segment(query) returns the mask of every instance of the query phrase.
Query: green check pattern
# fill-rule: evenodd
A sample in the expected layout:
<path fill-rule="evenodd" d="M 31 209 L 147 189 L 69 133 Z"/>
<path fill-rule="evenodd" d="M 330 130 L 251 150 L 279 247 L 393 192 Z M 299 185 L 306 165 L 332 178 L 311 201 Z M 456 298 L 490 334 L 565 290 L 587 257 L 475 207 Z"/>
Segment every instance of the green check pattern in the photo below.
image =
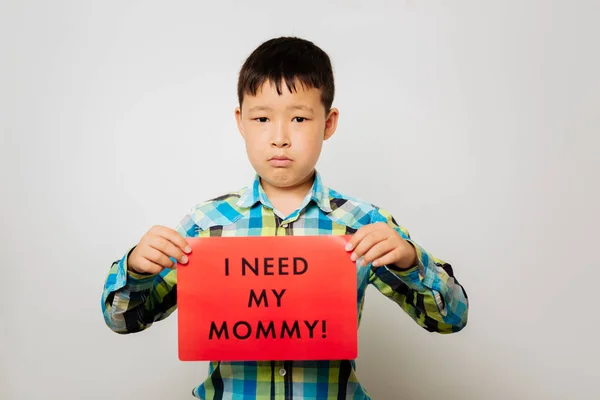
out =
<path fill-rule="evenodd" d="M 428 331 L 447 334 L 459 331 L 467 325 L 468 298 L 464 289 L 458 282 L 449 264 L 435 257 L 413 241 L 406 229 L 398 224 L 390 213 L 371 204 L 344 195 L 324 186 L 320 174 L 316 172 L 312 189 L 297 210 L 288 216 L 281 215 L 273 206 L 266 195 L 257 175 L 252 185 L 193 207 L 175 229 L 184 237 L 233 236 L 340 235 L 352 234 L 365 225 L 380 222 L 386 223 L 417 249 L 419 263 L 408 270 L 400 271 L 384 266 L 377 268 L 370 266 L 357 269 L 357 307 L 360 324 L 367 286 L 371 285 L 394 302 L 419 325 Z M 192 391 L 196 398 L 208 400 L 294 400 L 298 399 L 339 400 L 370 400 L 367 390 L 357 380 L 355 360 L 326 361 L 218 362 L 210 362 L 207 378 Z M 165 319 L 177 309 L 177 281 L 175 269 L 166 269 L 156 275 L 141 275 L 127 270 L 128 253 L 110 266 L 102 295 L 101 306 L 106 323 L 113 331 L 123 334 L 138 332 L 148 328 L 155 322 Z"/>

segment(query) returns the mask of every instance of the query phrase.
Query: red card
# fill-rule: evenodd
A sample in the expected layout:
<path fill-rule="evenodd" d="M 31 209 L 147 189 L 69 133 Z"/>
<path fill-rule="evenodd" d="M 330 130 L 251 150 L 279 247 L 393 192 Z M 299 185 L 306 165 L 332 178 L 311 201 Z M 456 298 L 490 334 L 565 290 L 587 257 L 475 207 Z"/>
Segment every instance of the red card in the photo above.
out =
<path fill-rule="evenodd" d="M 358 336 L 357 291 L 356 266 L 344 248 L 350 236 L 277 236 L 273 237 L 215 237 L 187 239 L 192 249 L 187 265 L 178 265 L 177 272 L 179 359 L 184 361 L 332 360 L 357 358 Z"/>

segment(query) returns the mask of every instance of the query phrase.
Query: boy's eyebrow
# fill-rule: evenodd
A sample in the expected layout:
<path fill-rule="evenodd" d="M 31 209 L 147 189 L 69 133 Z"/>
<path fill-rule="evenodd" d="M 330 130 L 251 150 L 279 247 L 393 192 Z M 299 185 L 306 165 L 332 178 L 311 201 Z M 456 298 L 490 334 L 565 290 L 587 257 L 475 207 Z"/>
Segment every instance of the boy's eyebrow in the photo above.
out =
<path fill-rule="evenodd" d="M 310 107 L 303 105 L 291 105 L 293 106 L 289 106 L 288 109 L 295 110 L 301 110 L 311 112 L 313 112 L 313 109 Z"/>
<path fill-rule="evenodd" d="M 301 110 L 309 112 L 313 112 L 313 108 L 303 105 L 292 105 L 287 107 L 289 111 L 290 110 Z M 267 106 L 256 106 L 252 107 L 248 110 L 249 112 L 264 111 L 272 111 L 272 108 Z"/>
<path fill-rule="evenodd" d="M 271 109 L 270 107 L 264 106 L 255 106 L 253 107 L 252 107 L 248 110 L 249 112 L 260 111 L 270 111 Z"/>

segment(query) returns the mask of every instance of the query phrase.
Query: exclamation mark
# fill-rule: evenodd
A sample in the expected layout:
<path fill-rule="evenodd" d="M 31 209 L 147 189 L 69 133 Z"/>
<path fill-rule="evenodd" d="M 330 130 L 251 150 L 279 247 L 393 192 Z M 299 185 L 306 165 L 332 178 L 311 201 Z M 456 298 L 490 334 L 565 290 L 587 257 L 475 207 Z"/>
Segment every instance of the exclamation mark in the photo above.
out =
<path fill-rule="evenodd" d="M 322 322 L 322 338 L 326 338 L 327 334 L 326 336 L 326 322 L 324 319 Z"/>

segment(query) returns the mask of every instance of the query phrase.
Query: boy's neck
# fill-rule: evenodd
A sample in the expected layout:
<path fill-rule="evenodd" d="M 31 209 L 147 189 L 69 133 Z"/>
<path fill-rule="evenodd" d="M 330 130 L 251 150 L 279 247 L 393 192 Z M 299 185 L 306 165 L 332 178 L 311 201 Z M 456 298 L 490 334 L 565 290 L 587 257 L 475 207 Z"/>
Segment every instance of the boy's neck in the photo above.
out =
<path fill-rule="evenodd" d="M 312 188 L 316 174 L 314 172 L 304 181 L 294 186 L 288 187 L 280 187 L 274 186 L 261 179 L 261 184 L 266 195 L 275 209 L 287 216 L 300 207 L 304 199 Z"/>

